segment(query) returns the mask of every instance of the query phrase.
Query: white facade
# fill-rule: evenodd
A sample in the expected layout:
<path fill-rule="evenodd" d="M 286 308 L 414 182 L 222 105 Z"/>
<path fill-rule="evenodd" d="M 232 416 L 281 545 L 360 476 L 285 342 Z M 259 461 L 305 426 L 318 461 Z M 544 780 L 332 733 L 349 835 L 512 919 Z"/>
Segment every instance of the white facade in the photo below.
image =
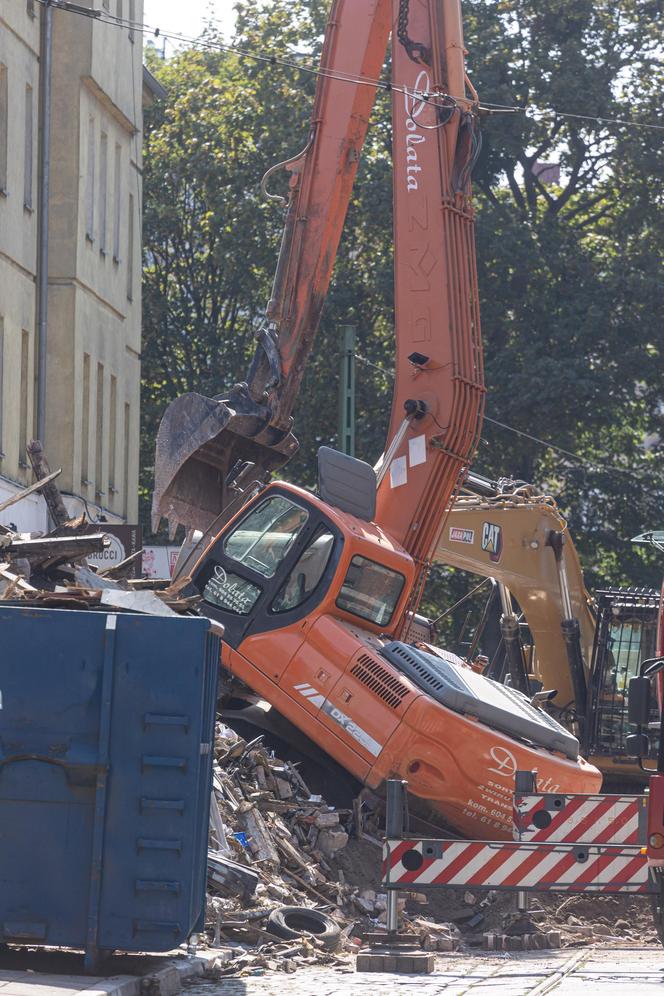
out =
<path fill-rule="evenodd" d="M 136 522 L 138 501 L 141 299 L 142 114 L 144 87 L 141 32 L 69 11 L 53 9 L 47 355 L 44 450 L 52 469 L 63 467 L 58 483 L 73 513 L 88 508 L 92 518 L 102 515 L 110 522 Z M 0 5 L 0 454 L 0 501 L 33 482 L 24 447 L 37 433 L 38 279 L 40 156 L 42 130 L 39 112 L 43 39 L 43 7 L 28 0 L 4 0 Z M 0 513 L 0 522 L 39 531 L 47 526 L 44 502 L 36 497 Z M 105 17 L 124 14 L 120 0 L 79 0 L 79 4 L 100 10 Z M 130 5 L 137 21 L 142 20 L 142 0 Z"/>

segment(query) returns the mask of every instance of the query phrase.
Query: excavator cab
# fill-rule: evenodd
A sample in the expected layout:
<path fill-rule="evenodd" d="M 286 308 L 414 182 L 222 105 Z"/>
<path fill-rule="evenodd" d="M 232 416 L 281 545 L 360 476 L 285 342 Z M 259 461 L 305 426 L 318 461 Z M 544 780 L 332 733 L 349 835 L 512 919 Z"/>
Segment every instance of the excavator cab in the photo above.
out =
<path fill-rule="evenodd" d="M 224 624 L 226 643 L 235 648 L 250 635 L 301 626 L 301 621 L 319 609 L 362 621 L 363 625 L 381 632 L 394 628 L 411 586 L 414 570 L 412 559 L 389 540 L 370 520 L 375 507 L 375 476 L 370 466 L 323 446 L 319 455 L 320 490 L 323 495 L 334 495 L 334 503 L 324 501 L 303 490 L 280 482 L 268 486 L 216 537 L 194 569 L 191 580 L 203 599 L 205 613 Z M 275 643 L 275 659 L 280 649 Z"/>
<path fill-rule="evenodd" d="M 372 625 L 389 627 L 405 586 L 405 557 L 388 550 L 385 557 L 379 543 L 369 553 L 365 539 L 349 557 L 349 547 L 355 549 L 354 536 L 321 510 L 320 503 L 289 487 L 280 484 L 271 486 L 253 502 L 240 521 L 218 538 L 195 572 L 193 580 L 205 603 L 205 613 L 224 622 L 227 642 L 234 646 L 249 634 L 283 627 L 300 621 L 324 601 L 329 601 L 343 613 L 350 613 Z M 344 568 L 335 584 L 337 569 L 342 561 Z"/>
<path fill-rule="evenodd" d="M 630 723 L 629 714 L 632 679 L 639 675 L 643 662 L 653 658 L 656 648 L 659 602 L 659 592 L 648 589 L 614 589 L 597 591 L 597 621 L 589 681 L 589 721 L 585 751 L 595 759 L 607 758 L 606 770 L 615 772 L 615 778 L 639 776 L 626 745 Z M 652 698 L 650 721 L 652 731 L 658 730 L 659 722 L 657 703 Z M 651 757 L 657 757 L 657 734 L 651 738 Z"/>

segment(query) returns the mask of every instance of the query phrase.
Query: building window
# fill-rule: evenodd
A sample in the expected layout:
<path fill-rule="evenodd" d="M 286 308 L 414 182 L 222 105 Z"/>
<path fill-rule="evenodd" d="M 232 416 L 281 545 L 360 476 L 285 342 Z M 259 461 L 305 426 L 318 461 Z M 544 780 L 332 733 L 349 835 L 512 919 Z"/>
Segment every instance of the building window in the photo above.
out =
<path fill-rule="evenodd" d="M 110 400 L 109 423 L 109 492 L 111 496 L 111 502 L 117 492 L 116 483 L 116 456 L 117 434 L 117 378 L 111 374 L 110 381 Z"/>
<path fill-rule="evenodd" d="M 136 17 L 135 0 L 129 0 L 129 19 L 130 23 L 129 32 L 129 39 L 133 44 L 135 37 L 135 33 L 133 29 L 133 24 L 135 23 Z"/>
<path fill-rule="evenodd" d="M 128 223 L 127 246 L 127 297 L 129 301 L 133 300 L 133 282 L 134 276 L 133 272 L 134 264 L 134 197 L 130 193 L 129 198 Z"/>
<path fill-rule="evenodd" d="M 124 492 L 124 518 L 128 519 L 129 503 L 129 476 L 130 433 L 130 420 L 131 412 L 129 403 L 125 403 L 124 410 L 124 436 L 123 440 L 124 448 L 123 458 L 124 462 L 123 474 Z"/>
<path fill-rule="evenodd" d="M 98 362 L 97 367 L 96 402 L 96 430 L 95 453 L 95 495 L 102 498 L 105 494 L 103 488 L 103 468 L 104 408 L 104 365 Z"/>
<path fill-rule="evenodd" d="M 32 211 L 33 201 L 33 91 L 31 85 L 26 85 L 25 94 L 25 102 L 24 125 L 25 129 L 24 146 L 24 207 Z"/>
<path fill-rule="evenodd" d="M 8 143 L 8 82 L 7 67 L 0 63 L 0 193 L 7 193 L 7 187 Z"/>
<path fill-rule="evenodd" d="M 85 353 L 83 359 L 83 385 L 82 408 L 81 453 L 81 482 L 82 486 L 87 486 L 91 483 L 89 479 L 89 440 L 90 396 L 90 355 Z"/>
<path fill-rule="evenodd" d="M 107 134 L 102 132 L 100 142 L 100 165 L 99 188 L 99 240 L 100 252 L 105 255 L 107 248 L 107 192 L 108 170 L 108 138 Z"/>
<path fill-rule="evenodd" d="M 121 218 L 121 158 L 122 152 L 120 144 L 116 144 L 115 149 L 114 174 L 114 220 L 113 243 L 113 258 L 116 263 L 120 263 L 120 240 Z"/>
<path fill-rule="evenodd" d="M 18 463 L 21 468 L 27 468 L 28 419 L 29 403 L 29 331 L 23 330 L 21 334 L 20 396 L 19 427 L 19 448 Z"/>
<path fill-rule="evenodd" d="M 94 237 L 94 220 L 95 206 L 94 202 L 95 198 L 94 184 L 95 178 L 95 125 L 94 118 L 90 116 L 88 126 L 87 161 L 86 192 L 86 236 L 88 240 L 93 241 Z"/>

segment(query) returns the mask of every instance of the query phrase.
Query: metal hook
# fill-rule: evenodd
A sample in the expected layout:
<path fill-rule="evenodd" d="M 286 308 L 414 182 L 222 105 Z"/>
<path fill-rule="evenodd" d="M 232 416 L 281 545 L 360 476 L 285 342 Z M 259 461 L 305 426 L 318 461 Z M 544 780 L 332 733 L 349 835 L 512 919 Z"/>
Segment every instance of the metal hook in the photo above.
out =
<path fill-rule="evenodd" d="M 267 188 L 267 182 L 270 176 L 283 169 L 287 169 L 304 158 L 309 151 L 314 141 L 316 130 L 314 126 L 311 132 L 307 144 L 301 152 L 294 156 L 284 161 L 278 163 L 269 168 L 262 178 L 260 185 L 261 192 L 265 199 L 278 202 L 282 206 L 286 206 L 288 200 L 281 195 L 270 193 Z"/>

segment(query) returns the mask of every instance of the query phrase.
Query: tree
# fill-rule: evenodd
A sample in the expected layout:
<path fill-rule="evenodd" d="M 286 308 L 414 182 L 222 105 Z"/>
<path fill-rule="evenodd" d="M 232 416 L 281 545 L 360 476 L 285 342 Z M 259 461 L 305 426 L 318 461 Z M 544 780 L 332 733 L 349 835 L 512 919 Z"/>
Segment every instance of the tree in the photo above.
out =
<path fill-rule="evenodd" d="M 283 217 L 260 193 L 260 179 L 270 166 L 290 156 L 305 141 L 313 83 L 309 74 L 294 80 L 276 65 L 248 62 L 213 48 L 219 39 L 211 29 L 206 35 L 209 50 L 185 50 L 163 64 L 152 56 L 152 68 L 168 92 L 168 99 L 148 114 L 145 138 L 143 423 L 142 436 L 142 505 L 145 518 L 151 492 L 154 443 L 158 423 L 167 404 L 183 392 L 195 390 L 211 396 L 222 392 L 244 376 L 253 348 L 253 338 L 268 298 Z M 276 50 L 314 29 L 303 16 L 299 31 L 293 25 L 304 4 L 273 4 L 263 23 L 263 51 Z M 249 42 L 256 13 L 248 5 L 238 21 Z"/>
<path fill-rule="evenodd" d="M 657 118 L 657 69 L 662 37 L 660 3 L 537 2 L 508 0 L 499 4 L 468 3 L 475 82 L 488 103 L 551 109 L 578 115 L 530 113 L 491 116 L 484 129 L 485 154 L 477 172 L 480 282 L 486 346 L 489 415 L 581 455 L 583 464 L 489 424 L 478 462 L 492 472 L 506 471 L 549 487 L 560 499 L 593 580 L 655 582 L 660 570 L 652 557 L 641 558 L 628 543 L 630 536 L 652 524 L 661 506 L 662 478 L 656 454 L 643 449 L 644 438 L 661 431 L 662 331 L 656 316 L 663 286 L 658 274 L 663 238 L 653 214 L 663 201 L 661 141 L 657 132 L 640 126 Z M 538 162 L 558 161 L 562 177 L 558 184 L 544 184 L 533 171 Z"/>

